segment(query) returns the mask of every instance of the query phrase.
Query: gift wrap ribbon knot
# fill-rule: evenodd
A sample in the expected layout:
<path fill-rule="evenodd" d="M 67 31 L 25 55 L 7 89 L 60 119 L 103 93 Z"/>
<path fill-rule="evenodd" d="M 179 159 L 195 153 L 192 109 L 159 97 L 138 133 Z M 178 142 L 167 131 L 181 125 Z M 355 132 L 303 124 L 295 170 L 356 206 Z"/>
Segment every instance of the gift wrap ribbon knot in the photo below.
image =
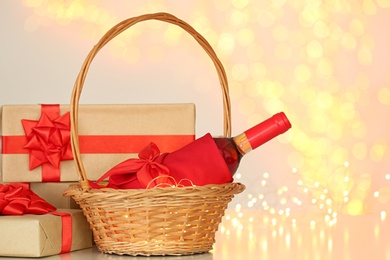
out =
<path fill-rule="evenodd" d="M 56 208 L 37 195 L 32 191 L 28 189 L 23 186 L 18 187 L 13 185 L 8 185 L 0 184 L 0 213 L 4 215 L 12 215 L 35 214 L 45 214 L 52 211 L 56 210 Z"/>
<path fill-rule="evenodd" d="M 32 170 L 42 165 L 42 168 L 44 181 L 58 181 L 60 173 L 59 170 L 61 161 L 73 159 L 70 140 L 70 114 L 68 112 L 61 116 L 60 113 L 59 105 L 41 105 L 41 115 L 38 121 L 32 120 L 22 119 L 22 123 L 26 136 L 27 142 L 23 148 L 28 149 L 29 151 L 29 169 Z"/>
<path fill-rule="evenodd" d="M 169 169 L 164 165 L 156 161 L 160 156 L 161 154 L 159 149 L 155 143 L 152 142 L 139 152 L 138 157 L 140 158 L 130 158 L 117 165 L 108 171 L 95 182 L 97 183 L 109 177 L 109 186 L 114 188 L 125 187 L 127 183 L 132 181 L 135 177 L 143 188 L 151 188 L 163 184 L 173 184 L 172 180 L 169 177 Z M 93 182 L 92 187 L 99 188 Z"/>

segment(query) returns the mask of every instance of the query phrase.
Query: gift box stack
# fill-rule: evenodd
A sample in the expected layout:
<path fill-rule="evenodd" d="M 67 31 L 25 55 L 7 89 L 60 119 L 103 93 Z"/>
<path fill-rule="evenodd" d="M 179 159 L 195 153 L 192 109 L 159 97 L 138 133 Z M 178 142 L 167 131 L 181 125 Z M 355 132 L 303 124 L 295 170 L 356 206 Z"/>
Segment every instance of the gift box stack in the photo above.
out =
<path fill-rule="evenodd" d="M 69 105 L 6 105 L 1 108 L 1 127 L 0 134 L 2 142 L 0 184 L 3 189 L 0 195 L 0 256 L 38 257 L 62 253 L 85 248 L 92 247 L 92 234 L 82 211 L 72 198 L 63 196 L 64 190 L 79 180 L 75 169 L 70 142 L 70 130 Z M 89 173 L 88 177 L 92 181 L 96 180 L 111 168 L 126 159 L 137 156 L 142 149 L 151 142 L 157 145 L 162 153 L 174 151 L 193 141 L 195 137 L 195 106 L 191 104 L 135 104 L 131 105 L 81 105 L 79 109 L 78 122 L 80 149 L 85 168 Z M 18 210 L 22 200 L 23 210 L 32 206 L 19 194 L 25 194 L 26 191 L 31 192 L 49 205 L 44 211 L 33 214 L 29 211 Z"/>

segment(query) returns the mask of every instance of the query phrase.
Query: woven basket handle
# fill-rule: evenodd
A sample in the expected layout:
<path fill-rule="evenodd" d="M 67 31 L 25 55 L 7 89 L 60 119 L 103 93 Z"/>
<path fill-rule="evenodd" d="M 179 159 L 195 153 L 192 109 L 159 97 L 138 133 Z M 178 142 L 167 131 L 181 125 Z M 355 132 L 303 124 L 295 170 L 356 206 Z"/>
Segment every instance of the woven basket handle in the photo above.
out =
<path fill-rule="evenodd" d="M 156 13 L 154 14 L 147 14 L 127 19 L 119 23 L 109 30 L 99 41 L 90 52 L 86 58 L 82 66 L 75 83 L 71 98 L 70 109 L 71 131 L 71 139 L 72 149 L 77 171 L 80 177 L 80 184 L 83 189 L 89 189 L 88 181 L 80 153 L 78 134 L 78 105 L 81 93 L 86 77 L 89 68 L 92 61 L 100 49 L 104 46 L 111 40 L 130 27 L 140 22 L 150 20 L 157 20 L 162 21 L 176 25 L 188 32 L 203 48 L 213 61 L 218 74 L 222 90 L 224 119 L 223 125 L 224 129 L 224 136 L 231 137 L 231 111 L 227 77 L 223 66 L 213 49 L 203 36 L 200 35 L 195 29 L 185 22 L 170 14 L 166 13 Z"/>

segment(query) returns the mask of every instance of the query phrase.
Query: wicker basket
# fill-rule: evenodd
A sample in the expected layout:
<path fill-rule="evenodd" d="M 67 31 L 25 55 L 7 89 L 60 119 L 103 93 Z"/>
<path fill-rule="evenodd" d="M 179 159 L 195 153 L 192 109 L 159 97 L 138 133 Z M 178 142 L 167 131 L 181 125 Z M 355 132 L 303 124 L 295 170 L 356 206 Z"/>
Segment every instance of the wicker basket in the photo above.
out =
<path fill-rule="evenodd" d="M 71 136 L 74 159 L 80 179 L 79 184 L 73 186 L 64 192 L 65 196 L 72 196 L 82 209 L 93 231 L 95 243 L 101 252 L 123 255 L 186 255 L 210 251 L 215 241 L 215 233 L 227 207 L 234 195 L 243 191 L 246 187 L 239 183 L 229 183 L 221 185 L 212 185 L 185 187 L 156 188 L 141 190 L 134 189 L 122 190 L 105 188 L 101 189 L 92 189 L 89 184 L 80 153 L 78 137 L 78 104 L 83 85 L 91 62 L 100 49 L 112 39 L 136 23 L 148 20 L 157 20 L 167 22 L 179 26 L 192 35 L 208 54 L 215 65 L 220 81 L 222 89 L 224 109 L 224 136 L 231 136 L 230 102 L 226 75 L 223 67 L 212 48 L 204 38 L 185 22 L 167 13 L 155 13 L 127 19 L 116 25 L 105 34 L 89 53 L 81 69 L 72 92 L 71 106 Z"/>

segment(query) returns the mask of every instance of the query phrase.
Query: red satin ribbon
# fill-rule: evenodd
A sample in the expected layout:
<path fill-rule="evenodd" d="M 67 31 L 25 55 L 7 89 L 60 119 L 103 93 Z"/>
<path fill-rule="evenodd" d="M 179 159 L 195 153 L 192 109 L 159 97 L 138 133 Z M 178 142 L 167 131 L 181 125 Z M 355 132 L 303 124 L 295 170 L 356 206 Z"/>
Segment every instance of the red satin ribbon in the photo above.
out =
<path fill-rule="evenodd" d="M 62 245 L 60 254 L 67 253 L 71 251 L 72 241 L 72 217 L 69 213 L 61 212 L 55 211 L 57 212 L 52 212 L 49 214 L 60 216 L 62 220 Z"/>
<path fill-rule="evenodd" d="M 159 184 L 172 182 L 167 178 L 169 175 L 169 169 L 165 166 L 155 161 L 161 155 L 159 148 L 153 143 L 151 143 L 143 149 L 138 155 L 139 159 L 133 158 L 126 160 L 112 168 L 95 182 L 98 183 L 106 178 L 110 177 L 108 187 L 115 188 L 126 188 L 126 184 L 133 182 L 132 185 L 140 186 L 140 188 L 152 188 Z M 92 186 L 99 188 L 96 184 Z M 134 184 L 137 180 L 139 183 Z"/>
<path fill-rule="evenodd" d="M 29 170 L 32 170 L 42 165 L 42 181 L 47 182 L 51 182 L 60 181 L 60 162 L 64 160 L 72 160 L 73 158 L 70 141 L 70 117 L 69 112 L 61 116 L 60 115 L 60 105 L 41 105 L 41 116 L 39 121 L 22 119 L 22 124 L 27 138 L 27 142 L 22 148 L 29 150 L 30 160 Z"/>
<path fill-rule="evenodd" d="M 123 153 L 137 153 L 141 150 L 148 144 L 152 142 L 158 145 L 161 151 L 167 152 L 171 152 L 193 141 L 194 139 L 194 135 L 87 135 L 79 135 L 80 151 L 83 154 L 100 154 Z M 25 136 L 2 136 L 2 154 L 28 154 L 29 150 L 22 148 L 27 141 Z"/>
<path fill-rule="evenodd" d="M 16 186 L 8 184 L 0 184 L 0 215 L 12 215 L 35 214 L 45 214 L 52 211 L 56 210 L 56 208 L 37 195 L 32 191 L 24 186 Z"/>

